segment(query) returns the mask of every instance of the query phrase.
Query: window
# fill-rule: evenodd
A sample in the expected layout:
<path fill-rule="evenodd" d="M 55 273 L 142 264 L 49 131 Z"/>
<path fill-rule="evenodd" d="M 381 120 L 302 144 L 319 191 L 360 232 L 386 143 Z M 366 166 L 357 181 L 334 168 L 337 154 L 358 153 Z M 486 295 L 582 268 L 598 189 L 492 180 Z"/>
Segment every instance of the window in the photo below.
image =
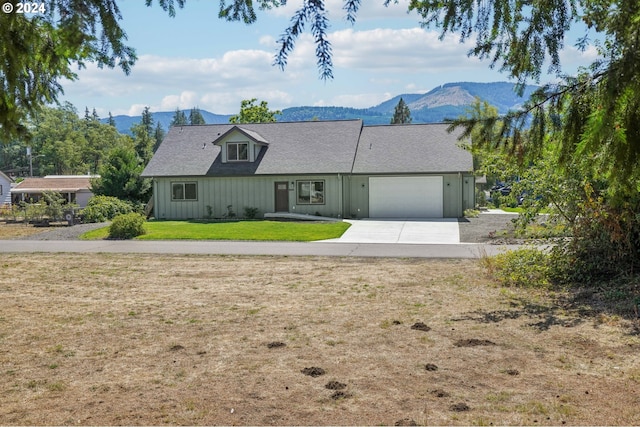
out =
<path fill-rule="evenodd" d="M 0 183 L 0 195 L 3 195 L 3 187 Z"/>
<path fill-rule="evenodd" d="M 324 204 L 324 181 L 297 181 L 297 204 Z"/>
<path fill-rule="evenodd" d="M 172 201 L 179 201 L 190 200 L 194 201 L 197 200 L 197 184 L 194 182 L 181 182 L 179 183 L 172 183 Z"/>
<path fill-rule="evenodd" d="M 242 143 L 227 143 L 227 161 L 249 161 L 248 154 L 248 145 L 247 141 Z"/>

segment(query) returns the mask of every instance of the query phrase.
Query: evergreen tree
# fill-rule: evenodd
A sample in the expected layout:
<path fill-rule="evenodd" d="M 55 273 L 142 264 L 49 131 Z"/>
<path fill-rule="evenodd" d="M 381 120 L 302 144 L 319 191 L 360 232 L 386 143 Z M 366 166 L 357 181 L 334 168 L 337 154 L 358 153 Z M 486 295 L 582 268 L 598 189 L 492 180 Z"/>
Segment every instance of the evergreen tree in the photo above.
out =
<path fill-rule="evenodd" d="M 0 64 L 0 139 L 7 141 L 16 136 L 29 136 L 30 130 L 25 124 L 28 118 L 39 112 L 45 105 L 55 103 L 62 90 L 61 81 L 78 79 L 74 69 L 90 61 L 101 67 L 120 67 L 125 73 L 129 72 L 136 59 L 134 50 L 124 44 L 126 36 L 119 24 L 121 17 L 116 0 L 93 0 L 79 1 L 53 0 L 42 3 L 35 16 L 17 13 L 0 13 L 0 55 L 3 59 Z"/>
<path fill-rule="evenodd" d="M 187 125 L 187 118 L 185 113 L 178 108 L 176 108 L 174 115 L 170 124 L 170 127 Z"/>
<path fill-rule="evenodd" d="M 146 106 L 143 110 L 141 118 L 141 123 L 149 136 L 152 136 L 154 131 L 154 120 L 149 106 Z"/>
<path fill-rule="evenodd" d="M 401 97 L 398 103 L 395 108 L 393 117 L 390 123 L 393 124 L 408 124 L 412 122 L 412 120 L 409 107 L 407 105 Z"/>
<path fill-rule="evenodd" d="M 108 119 L 108 125 L 109 125 L 115 128 L 116 127 L 116 123 L 114 117 L 113 117 L 111 112 L 109 110 Z"/>
<path fill-rule="evenodd" d="M 146 125 L 142 123 L 132 125 L 131 130 L 134 141 L 134 149 L 143 165 L 146 165 L 153 155 L 153 148 L 155 145 L 155 140 L 153 134 L 149 135 Z"/>
<path fill-rule="evenodd" d="M 197 107 L 195 107 L 191 109 L 189 116 L 189 124 L 194 125 L 201 125 L 206 124 L 205 120 L 200 111 Z"/>
<path fill-rule="evenodd" d="M 129 146 L 123 145 L 112 150 L 108 156 L 100 170 L 100 177 L 92 182 L 92 189 L 95 195 L 113 196 L 123 200 L 127 200 L 135 202 L 145 202 L 149 199 L 151 184 L 149 179 L 144 179 L 140 177 L 144 167 L 134 149 Z"/>
<path fill-rule="evenodd" d="M 155 133 L 154 120 L 151 112 L 150 107 L 146 106 L 143 110 L 141 117 L 141 122 L 132 126 L 131 131 L 133 135 L 135 151 L 139 157 L 143 165 L 146 165 L 151 158 L 153 154 L 156 143 L 155 138 Z"/>
<path fill-rule="evenodd" d="M 158 122 L 155 129 L 153 137 L 154 137 L 155 142 L 153 148 L 153 149 L 154 154 L 157 150 L 157 149 L 163 140 L 166 134 L 166 133 L 162 126 L 160 122 Z"/>

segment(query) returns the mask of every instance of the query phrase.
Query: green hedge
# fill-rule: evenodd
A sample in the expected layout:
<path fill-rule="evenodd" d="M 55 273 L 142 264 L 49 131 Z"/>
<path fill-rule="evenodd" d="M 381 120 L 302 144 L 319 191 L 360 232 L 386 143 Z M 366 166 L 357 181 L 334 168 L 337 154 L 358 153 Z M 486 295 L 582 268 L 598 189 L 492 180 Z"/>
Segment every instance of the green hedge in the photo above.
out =
<path fill-rule="evenodd" d="M 95 196 L 90 198 L 87 205 L 83 211 L 83 221 L 92 223 L 109 221 L 121 214 L 126 214 L 134 212 L 134 208 L 132 204 L 114 197 L 108 196 Z"/>

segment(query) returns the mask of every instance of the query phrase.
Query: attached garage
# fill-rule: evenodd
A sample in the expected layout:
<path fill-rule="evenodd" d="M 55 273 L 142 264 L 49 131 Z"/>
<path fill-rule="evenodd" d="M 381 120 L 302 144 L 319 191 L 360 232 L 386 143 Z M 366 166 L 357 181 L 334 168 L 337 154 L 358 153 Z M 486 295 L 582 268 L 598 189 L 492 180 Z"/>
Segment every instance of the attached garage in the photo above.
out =
<path fill-rule="evenodd" d="M 403 176 L 396 176 L 392 177 L 369 177 L 369 218 L 443 218 L 443 176 L 417 176 L 413 177 Z"/>
<path fill-rule="evenodd" d="M 166 219 L 184 219 L 222 216 L 230 204 L 237 213 L 246 208 L 256 208 L 260 213 L 287 212 L 338 218 L 458 218 L 475 205 L 472 152 L 462 147 L 457 134 L 448 132 L 449 124 L 419 124 L 364 126 L 361 120 L 327 121 L 227 124 L 175 127 L 171 129 L 142 174 L 154 180 L 154 208 L 156 217 Z M 176 185 L 193 188 L 194 197 L 177 197 L 173 190 Z"/>

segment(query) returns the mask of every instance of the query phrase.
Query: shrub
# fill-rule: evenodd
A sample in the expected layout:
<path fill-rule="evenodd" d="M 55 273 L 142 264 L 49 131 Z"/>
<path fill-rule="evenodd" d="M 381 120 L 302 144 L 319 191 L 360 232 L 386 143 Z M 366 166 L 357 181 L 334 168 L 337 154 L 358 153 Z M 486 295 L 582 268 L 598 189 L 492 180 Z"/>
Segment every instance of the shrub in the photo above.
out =
<path fill-rule="evenodd" d="M 480 211 L 479 210 L 471 209 L 466 209 L 464 212 L 464 217 L 469 218 L 475 218 L 479 217 L 480 213 Z"/>
<path fill-rule="evenodd" d="M 43 221 L 46 214 L 46 209 L 44 204 L 38 203 L 26 203 L 25 206 L 25 218 L 27 222 L 38 222 Z"/>
<path fill-rule="evenodd" d="M 129 213 L 125 214 L 117 215 L 113 220 L 109 228 L 109 237 L 115 239 L 130 239 L 145 234 L 144 224 L 146 223 L 145 217 L 137 213 Z"/>
<path fill-rule="evenodd" d="M 550 265 L 550 255 L 536 248 L 522 248 L 516 250 L 508 251 L 498 255 L 484 259 L 484 265 L 492 276 L 503 286 L 530 287 L 547 287 L 551 285 L 550 278 L 552 273 Z"/>
<path fill-rule="evenodd" d="M 609 196 L 593 189 L 589 183 L 584 188 L 584 197 L 575 207 L 576 213 L 574 221 L 570 224 L 571 238 L 559 242 L 552 250 L 555 274 L 554 281 L 570 284 L 589 284 L 594 287 L 605 286 L 613 279 L 636 276 L 640 262 L 640 204 L 640 195 L 636 192 L 626 197 L 623 201 L 609 200 Z"/>
<path fill-rule="evenodd" d="M 107 196 L 94 196 L 89 200 L 87 205 L 83 211 L 84 222 L 102 222 L 111 220 L 118 215 L 134 212 L 133 206 L 129 203 L 121 200 L 115 197 Z"/>
<path fill-rule="evenodd" d="M 257 216 L 258 212 L 258 208 L 250 207 L 245 207 L 244 210 L 244 218 L 249 219 L 255 219 Z"/>
<path fill-rule="evenodd" d="M 488 203 L 486 192 L 482 190 L 477 190 L 475 194 L 475 203 L 477 207 L 486 207 Z"/>

